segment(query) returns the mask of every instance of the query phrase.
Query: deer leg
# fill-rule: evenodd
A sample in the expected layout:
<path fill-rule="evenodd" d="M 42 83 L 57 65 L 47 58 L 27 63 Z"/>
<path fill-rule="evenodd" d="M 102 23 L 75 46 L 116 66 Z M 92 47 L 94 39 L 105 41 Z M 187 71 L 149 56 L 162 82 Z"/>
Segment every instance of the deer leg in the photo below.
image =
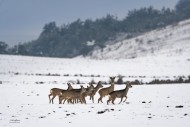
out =
<path fill-rule="evenodd" d="M 86 101 L 84 97 L 79 100 L 81 100 L 81 104 L 84 104 L 82 103 L 86 104 Z"/>
<path fill-rule="evenodd" d="M 64 104 L 67 99 L 68 102 L 68 99 L 65 98 L 63 102 L 63 104 Z"/>
<path fill-rule="evenodd" d="M 73 99 L 68 98 L 68 100 L 67 98 L 68 103 L 73 104 Z"/>
<path fill-rule="evenodd" d="M 94 104 L 94 96 L 92 96 L 92 101 Z"/>
<path fill-rule="evenodd" d="M 78 104 L 80 101 L 82 105 L 83 102 L 83 98 L 81 99 L 80 97 L 78 100 Z"/>
<path fill-rule="evenodd" d="M 67 102 L 69 105 L 70 102 L 67 98 Z M 66 100 L 66 99 L 65 98 L 65 100 Z"/>
<path fill-rule="evenodd" d="M 74 104 L 78 103 L 78 100 L 76 99 L 72 99 L 72 103 Z"/>
<path fill-rule="evenodd" d="M 78 104 L 80 101 L 81 105 L 84 101 L 84 99 L 83 98 L 76 99 L 78 100 Z"/>
<path fill-rule="evenodd" d="M 76 99 L 78 104 L 80 101 L 82 104 L 81 99 Z"/>
<path fill-rule="evenodd" d="M 104 96 L 100 96 L 99 100 L 98 98 L 98 104 L 99 102 L 100 101 L 103 103 L 102 99 L 103 97 Z"/>
<path fill-rule="evenodd" d="M 98 100 L 98 104 L 101 98 L 101 95 L 99 99 Z"/>
<path fill-rule="evenodd" d="M 70 98 L 68 98 L 69 103 L 74 104 L 74 100 Z"/>
<path fill-rule="evenodd" d="M 102 104 L 103 102 L 101 97 L 101 99 Z"/>
<path fill-rule="evenodd" d="M 54 102 L 53 101 L 56 96 L 57 95 L 53 95 L 52 99 L 50 100 L 52 100 L 52 104 L 54 104 Z"/>
<path fill-rule="evenodd" d="M 63 99 L 62 100 L 62 96 L 59 96 L 59 104 L 61 104 Z"/>
<path fill-rule="evenodd" d="M 107 106 L 109 104 L 109 100 L 107 100 Z"/>
<path fill-rule="evenodd" d="M 125 100 L 123 101 L 124 103 L 127 99 L 127 96 L 125 96 Z"/>
<path fill-rule="evenodd" d="M 68 101 L 72 104 L 74 104 L 74 101 L 76 100 L 69 98 Z"/>
<path fill-rule="evenodd" d="M 121 102 L 120 100 L 119 104 L 122 102 L 123 98 L 124 97 L 121 97 Z"/>
<path fill-rule="evenodd" d="M 74 99 L 75 101 L 75 103 L 79 103 L 79 99 Z"/>
<path fill-rule="evenodd" d="M 117 97 L 113 97 L 112 100 L 112 104 L 116 104 L 114 102 L 116 98 Z"/>
<path fill-rule="evenodd" d="M 51 100 L 50 96 L 52 96 L 52 94 L 47 95 L 49 96 L 49 104 L 50 102 L 51 104 Z"/>
<path fill-rule="evenodd" d="M 107 101 L 107 106 L 111 100 L 111 95 Z"/>
<path fill-rule="evenodd" d="M 84 98 L 80 99 L 79 99 L 82 105 L 84 102 L 85 104 L 84 99 Z"/>
<path fill-rule="evenodd" d="M 86 100 L 84 96 L 83 101 L 86 105 Z"/>
<path fill-rule="evenodd" d="M 98 104 L 99 102 L 100 100 L 103 104 L 102 100 L 102 96 L 101 95 L 99 99 L 98 100 Z"/>

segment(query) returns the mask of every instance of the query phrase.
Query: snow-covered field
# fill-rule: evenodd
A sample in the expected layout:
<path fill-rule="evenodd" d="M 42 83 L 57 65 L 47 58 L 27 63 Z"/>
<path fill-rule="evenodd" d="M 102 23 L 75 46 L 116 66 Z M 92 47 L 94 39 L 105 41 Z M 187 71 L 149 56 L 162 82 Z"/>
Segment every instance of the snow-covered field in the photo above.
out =
<path fill-rule="evenodd" d="M 96 82 L 100 80 L 103 81 L 108 81 L 110 76 L 124 75 L 125 76 L 132 76 L 132 78 L 127 78 L 124 80 L 129 80 L 139 79 L 147 81 L 151 80 L 156 77 L 159 78 L 171 78 L 182 75 L 186 77 L 190 74 L 190 63 L 189 56 L 173 57 L 150 57 L 127 60 L 94 60 L 81 58 L 69 59 L 50 58 L 30 57 L 20 56 L 0 55 L 0 98 L 1 102 L 0 107 L 0 127 L 25 127 L 44 126 L 48 127 L 57 126 L 69 127 L 84 126 L 99 127 L 106 126 L 113 127 L 117 126 L 124 127 L 128 126 L 139 127 L 139 126 L 143 127 L 147 126 L 154 127 L 166 126 L 179 127 L 190 127 L 190 84 L 152 85 L 135 85 L 129 90 L 127 102 L 118 105 L 119 99 L 117 99 L 116 105 L 106 105 L 107 96 L 103 99 L 104 103 L 97 103 L 98 95 L 97 93 L 95 97 L 95 103 L 92 103 L 88 96 L 86 99 L 88 104 L 58 104 L 58 98 L 55 98 L 55 104 L 49 104 L 48 95 L 51 88 L 55 87 L 67 89 L 66 82 L 72 82 L 74 88 L 79 88 L 79 85 L 75 85 L 76 81 L 80 80 L 86 88 L 88 82 L 93 79 Z M 116 85 L 115 89 L 123 89 L 125 85 Z M 146 76 L 141 79 L 140 76 Z M 108 87 L 105 84 L 104 87 Z"/>

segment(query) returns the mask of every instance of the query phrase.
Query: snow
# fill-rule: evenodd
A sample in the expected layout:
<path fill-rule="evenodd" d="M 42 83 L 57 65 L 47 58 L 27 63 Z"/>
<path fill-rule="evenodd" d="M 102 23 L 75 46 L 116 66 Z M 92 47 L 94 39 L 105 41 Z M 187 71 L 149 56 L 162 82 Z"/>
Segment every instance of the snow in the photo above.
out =
<path fill-rule="evenodd" d="M 86 42 L 87 46 L 93 46 L 95 44 L 95 40 L 91 40 L 93 41 L 88 41 Z"/>
<path fill-rule="evenodd" d="M 154 85 L 133 85 L 133 87 L 129 89 L 127 102 L 119 104 L 120 99 L 117 99 L 115 105 L 110 104 L 106 104 L 108 97 L 103 98 L 103 103 L 96 103 L 99 97 L 98 92 L 95 97 L 95 103 L 92 103 L 88 96 L 86 99 L 88 104 L 58 104 L 58 98 L 56 97 L 54 101 L 55 104 L 49 104 L 48 96 L 50 89 L 54 87 L 67 89 L 66 82 L 72 82 L 72 86 L 75 88 L 79 88 L 80 86 L 76 84 L 77 79 L 84 83 L 85 88 L 88 82 L 93 79 L 96 81 L 108 81 L 110 76 L 116 76 L 119 74 L 126 76 L 133 76 L 138 79 L 142 79 L 138 76 L 146 76 L 142 80 L 146 81 L 151 80 L 155 77 L 160 78 L 177 76 L 182 75 L 188 77 L 190 70 L 190 65 L 189 56 L 185 55 L 166 57 L 160 56 L 154 57 L 152 56 L 126 60 L 122 59 L 118 60 L 113 59 L 105 60 L 99 60 L 79 58 L 70 59 L 50 58 L 4 55 L 0 55 L 0 98 L 1 102 L 0 109 L 0 127 L 25 127 L 44 126 L 48 127 L 57 126 L 72 127 L 79 126 L 90 127 L 105 126 L 113 127 L 117 126 L 124 127 L 128 126 L 139 127 L 148 127 L 146 126 L 155 127 L 165 126 L 180 127 L 190 127 L 190 96 L 189 92 L 190 88 L 190 84 Z M 116 84 L 115 90 L 123 89 L 125 86 Z M 133 80 L 135 79 L 127 77 L 125 80 Z M 47 74 L 57 74 L 57 76 L 49 75 Z M 110 85 L 103 84 L 105 88 Z M 180 106 L 184 106 L 181 108 L 176 108 L 176 106 Z M 98 114 L 98 112 L 102 112 L 102 114 Z"/>

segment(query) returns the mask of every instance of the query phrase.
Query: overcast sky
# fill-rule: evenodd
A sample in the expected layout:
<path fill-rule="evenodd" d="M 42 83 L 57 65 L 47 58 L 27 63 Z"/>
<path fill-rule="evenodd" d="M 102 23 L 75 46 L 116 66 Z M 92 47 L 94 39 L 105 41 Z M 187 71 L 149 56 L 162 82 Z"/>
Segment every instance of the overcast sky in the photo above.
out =
<path fill-rule="evenodd" d="M 16 44 L 26 42 L 37 39 L 37 38 L 41 32 L 44 25 L 52 21 L 56 22 L 58 26 L 72 22 L 79 18 L 83 20 L 88 19 L 93 19 L 100 18 L 109 14 L 117 15 L 120 19 L 126 16 L 128 11 L 135 8 L 137 9 L 143 7 L 153 6 L 155 8 L 160 9 L 165 6 L 173 9 L 178 1 L 179 0 L 0 0 L 0 40 L 5 42 L 11 46 Z"/>

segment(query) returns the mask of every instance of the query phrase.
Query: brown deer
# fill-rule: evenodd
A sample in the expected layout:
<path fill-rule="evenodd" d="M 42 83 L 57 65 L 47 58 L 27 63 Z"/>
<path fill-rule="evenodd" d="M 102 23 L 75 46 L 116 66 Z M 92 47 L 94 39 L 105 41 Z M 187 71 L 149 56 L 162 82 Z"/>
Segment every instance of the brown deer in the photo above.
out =
<path fill-rule="evenodd" d="M 102 98 L 106 96 L 107 94 L 108 96 L 110 92 L 111 93 L 113 90 L 114 92 L 115 81 L 114 83 L 115 77 L 110 77 L 111 82 L 111 86 L 109 87 L 100 89 L 99 92 L 100 98 L 98 100 L 98 104 L 100 100 L 103 104 Z"/>
<path fill-rule="evenodd" d="M 80 91 L 77 91 L 73 89 L 74 90 L 67 90 L 63 92 L 61 96 L 63 96 L 61 97 L 65 99 L 63 103 L 64 104 L 66 100 L 70 100 L 71 103 L 75 103 L 71 100 L 78 99 L 79 99 L 81 103 L 84 103 L 82 94 L 87 90 L 82 86 L 81 87 Z M 61 100 L 60 103 L 61 105 Z"/>
<path fill-rule="evenodd" d="M 50 90 L 50 94 L 48 95 L 49 97 L 49 103 L 53 103 L 51 104 L 55 103 L 53 101 L 56 96 L 61 96 L 62 93 L 60 92 L 64 89 L 57 88 L 53 88 Z M 70 83 L 67 83 L 68 87 L 67 91 L 68 90 L 74 89 L 73 88 Z M 52 98 L 50 97 L 53 96 Z"/>
<path fill-rule="evenodd" d="M 86 100 L 85 97 L 90 96 L 90 95 L 92 92 L 94 88 L 95 87 L 91 84 L 93 83 L 89 83 L 89 87 L 88 85 L 86 89 L 85 87 L 85 92 L 83 92 L 81 96 L 82 98 L 82 99 L 83 102 L 81 102 L 86 104 Z M 68 103 L 73 102 L 74 103 L 78 103 L 80 101 L 79 97 L 74 97 L 76 98 L 72 98 L 72 100 L 70 99 L 68 99 Z M 80 92 L 81 88 L 79 89 L 73 89 L 73 91 Z M 63 99 L 62 97 L 60 101 L 64 100 Z"/>
<path fill-rule="evenodd" d="M 96 93 L 99 89 L 103 87 L 101 81 L 99 81 L 97 85 L 92 91 L 90 94 L 90 101 L 91 99 L 94 104 L 94 97 Z"/>
<path fill-rule="evenodd" d="M 86 104 L 86 100 L 85 97 L 90 96 L 95 88 L 94 87 L 92 83 L 89 83 L 90 86 L 88 88 L 88 85 L 86 89 L 85 87 L 86 90 L 87 91 L 82 94 L 84 104 L 85 102 Z"/>
<path fill-rule="evenodd" d="M 111 100 L 113 105 L 116 98 L 121 98 L 121 102 L 120 100 L 119 105 L 122 101 L 125 96 L 125 98 L 124 103 L 126 101 L 127 97 L 127 95 L 129 88 L 132 88 L 131 84 L 127 83 L 126 86 L 126 88 L 121 90 L 113 91 L 109 94 L 109 100 L 107 100 L 107 103 L 108 105 Z"/>

